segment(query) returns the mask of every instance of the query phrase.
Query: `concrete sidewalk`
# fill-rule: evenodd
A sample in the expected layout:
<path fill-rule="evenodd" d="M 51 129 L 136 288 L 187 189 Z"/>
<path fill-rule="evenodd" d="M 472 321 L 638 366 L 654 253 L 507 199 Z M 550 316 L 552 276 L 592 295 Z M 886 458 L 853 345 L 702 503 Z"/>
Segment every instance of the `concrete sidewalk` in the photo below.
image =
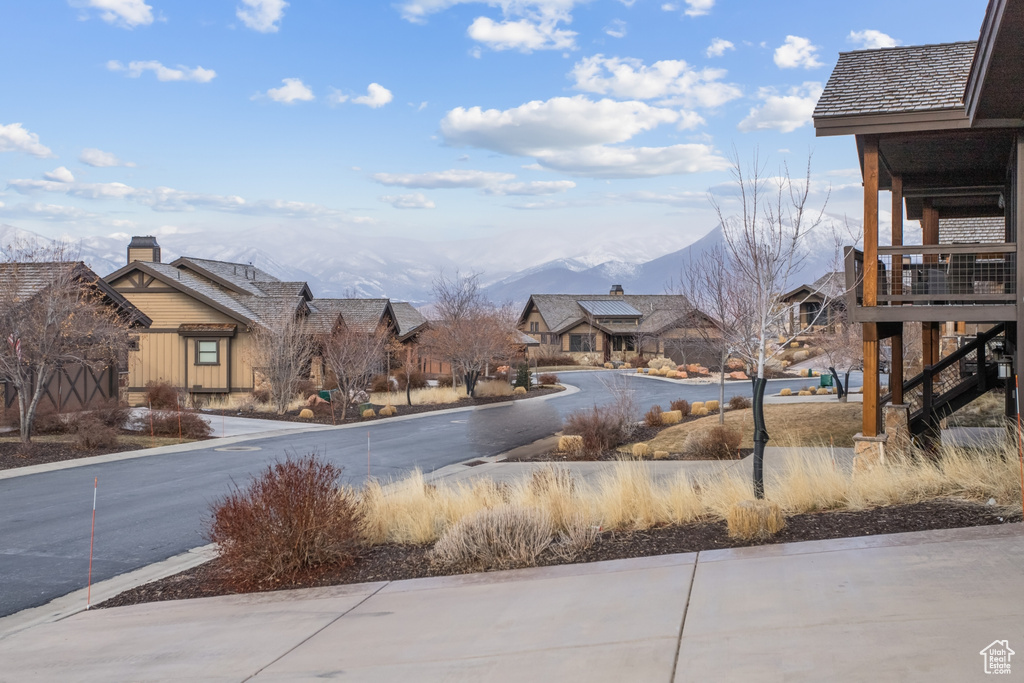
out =
<path fill-rule="evenodd" d="M 984 681 L 982 649 L 1000 639 L 1019 651 L 1024 644 L 1024 526 L 1014 525 L 801 543 L 495 573 L 150 604 L 81 613 L 59 622 L 41 625 L 0 640 L 0 681 L 178 681 L 308 681 L 328 679 L 368 681 L 664 681 Z M 1024 661 L 1012 661 L 1013 673 L 1004 680 L 1024 680 Z"/>

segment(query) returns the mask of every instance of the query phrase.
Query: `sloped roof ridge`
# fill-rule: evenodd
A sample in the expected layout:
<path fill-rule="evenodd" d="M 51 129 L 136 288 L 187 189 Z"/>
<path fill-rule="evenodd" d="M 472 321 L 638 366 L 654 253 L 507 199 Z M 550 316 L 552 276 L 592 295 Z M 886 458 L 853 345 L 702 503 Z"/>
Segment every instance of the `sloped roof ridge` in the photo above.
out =
<path fill-rule="evenodd" d="M 884 51 L 893 51 L 942 47 L 966 45 L 970 44 L 976 46 L 979 40 L 950 41 L 938 43 L 933 43 L 910 45 L 900 45 L 896 46 L 840 51 L 838 55 L 845 55 L 857 53 L 872 53 Z"/>

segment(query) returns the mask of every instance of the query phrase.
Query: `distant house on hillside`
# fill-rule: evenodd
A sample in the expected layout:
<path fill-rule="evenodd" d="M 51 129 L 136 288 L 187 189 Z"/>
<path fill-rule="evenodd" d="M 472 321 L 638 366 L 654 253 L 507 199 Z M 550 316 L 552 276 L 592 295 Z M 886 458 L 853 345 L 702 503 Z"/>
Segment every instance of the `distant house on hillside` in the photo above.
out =
<path fill-rule="evenodd" d="M 615 360 L 624 361 L 635 356 L 647 357 L 666 356 L 680 362 L 695 362 L 694 354 L 698 353 L 696 325 L 714 326 L 708 318 L 691 307 L 683 295 L 627 295 L 620 285 L 614 285 L 607 295 L 532 294 L 520 317 L 518 329 L 538 342 L 538 346 L 529 348 L 531 358 L 564 355 L 572 357 L 580 364 L 598 364 Z"/>
<path fill-rule="evenodd" d="M 106 283 L 152 319 L 152 327 L 140 335 L 139 348 L 132 353 L 129 376 L 129 402 L 141 403 L 148 382 L 166 382 L 193 395 L 245 393 L 253 391 L 257 379 L 251 363 L 254 328 L 271 324 L 281 316 L 305 316 L 313 333 L 329 333 L 339 325 L 351 325 L 370 331 L 383 324 L 400 340 L 413 340 L 427 322 L 406 304 L 400 304 L 401 314 L 388 299 L 315 299 L 306 282 L 284 282 L 252 265 L 183 257 L 168 264 L 160 263 L 160 247 L 153 237 L 134 237 L 128 248 L 128 265 L 105 277 Z M 313 378 L 324 376 L 312 370 Z"/>

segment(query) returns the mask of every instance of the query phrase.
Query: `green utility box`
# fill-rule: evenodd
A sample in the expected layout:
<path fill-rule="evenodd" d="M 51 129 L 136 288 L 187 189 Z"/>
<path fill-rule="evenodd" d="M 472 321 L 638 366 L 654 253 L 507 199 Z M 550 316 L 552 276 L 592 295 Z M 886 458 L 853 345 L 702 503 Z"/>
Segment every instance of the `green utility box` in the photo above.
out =
<path fill-rule="evenodd" d="M 833 387 L 833 378 L 831 374 L 821 374 L 820 377 L 820 387 Z"/>
<path fill-rule="evenodd" d="M 332 402 L 331 394 L 333 393 L 329 390 L 322 390 L 318 392 L 319 398 L 320 398 L 328 402 Z"/>

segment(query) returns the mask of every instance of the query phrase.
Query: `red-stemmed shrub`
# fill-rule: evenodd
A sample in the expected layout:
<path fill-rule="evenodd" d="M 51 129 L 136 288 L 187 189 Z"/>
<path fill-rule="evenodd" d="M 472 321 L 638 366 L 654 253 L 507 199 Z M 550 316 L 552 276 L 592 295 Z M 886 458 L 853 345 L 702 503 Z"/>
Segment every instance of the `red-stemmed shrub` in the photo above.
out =
<path fill-rule="evenodd" d="M 684 418 L 690 415 L 691 411 L 691 407 L 689 401 L 682 399 L 671 401 L 670 407 L 672 411 L 679 411 Z"/>
<path fill-rule="evenodd" d="M 557 374 L 553 373 L 545 373 L 538 376 L 539 384 L 546 385 L 553 385 L 558 384 L 558 378 Z"/>
<path fill-rule="evenodd" d="M 355 562 L 360 542 L 358 527 L 359 515 L 354 495 L 337 484 L 342 469 L 312 455 L 296 460 L 290 459 L 270 465 L 243 490 L 237 487 L 222 500 L 213 505 L 208 537 L 218 546 L 226 581 L 243 590 L 273 587 L 328 567 L 335 568 L 348 566 Z"/>

